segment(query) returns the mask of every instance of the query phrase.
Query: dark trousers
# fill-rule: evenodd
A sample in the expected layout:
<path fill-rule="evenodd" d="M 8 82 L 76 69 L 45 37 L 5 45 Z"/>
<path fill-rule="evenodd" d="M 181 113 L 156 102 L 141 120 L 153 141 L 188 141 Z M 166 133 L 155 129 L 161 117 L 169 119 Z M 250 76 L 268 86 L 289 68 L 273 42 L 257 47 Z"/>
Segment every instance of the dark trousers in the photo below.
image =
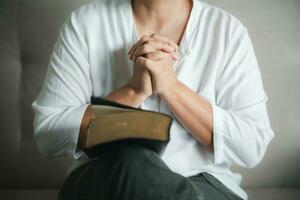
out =
<path fill-rule="evenodd" d="M 207 173 L 201 173 L 195 176 L 185 177 L 171 171 L 158 155 L 153 151 L 142 146 L 133 144 L 129 145 L 121 145 L 116 148 L 111 149 L 104 153 L 100 158 L 92 160 L 75 169 L 66 179 L 59 193 L 58 200 L 151 200 L 239 200 L 241 199 L 227 188 L 219 181 L 211 175 Z"/>

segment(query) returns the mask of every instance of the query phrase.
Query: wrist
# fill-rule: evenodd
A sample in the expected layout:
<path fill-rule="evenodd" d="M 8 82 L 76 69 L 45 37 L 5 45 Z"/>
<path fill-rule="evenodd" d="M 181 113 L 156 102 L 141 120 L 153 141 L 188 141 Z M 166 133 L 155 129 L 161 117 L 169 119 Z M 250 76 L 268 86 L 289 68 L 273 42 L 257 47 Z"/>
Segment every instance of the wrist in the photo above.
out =
<path fill-rule="evenodd" d="M 174 92 L 175 94 L 177 88 L 180 86 L 181 82 L 177 79 L 176 78 L 173 82 L 172 80 L 172 83 L 168 84 L 169 85 L 162 90 L 157 92 L 160 97 L 165 99 L 173 95 L 174 95 Z"/>
<path fill-rule="evenodd" d="M 142 93 L 138 93 L 132 88 L 127 84 L 120 87 L 120 88 L 113 91 L 106 96 L 105 95 L 105 99 L 133 107 L 138 107 L 148 96 Z"/>
<path fill-rule="evenodd" d="M 131 86 L 129 83 L 124 86 L 128 92 L 130 96 L 131 96 L 136 99 L 140 102 L 142 102 L 146 100 L 151 94 L 148 94 L 144 92 L 140 92 L 135 89 L 136 88 L 131 87 Z"/>

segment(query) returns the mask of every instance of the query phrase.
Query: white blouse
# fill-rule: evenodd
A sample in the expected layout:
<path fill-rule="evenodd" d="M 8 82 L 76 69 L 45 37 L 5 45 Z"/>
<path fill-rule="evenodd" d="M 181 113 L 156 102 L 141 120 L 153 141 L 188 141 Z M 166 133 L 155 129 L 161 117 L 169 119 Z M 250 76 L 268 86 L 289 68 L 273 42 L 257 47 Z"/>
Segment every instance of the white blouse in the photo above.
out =
<path fill-rule="evenodd" d="M 157 95 L 153 95 L 139 106 L 144 109 L 162 112 L 171 115 L 174 119 L 170 132 L 171 139 L 161 157 L 171 170 L 186 177 L 202 172 L 210 173 L 243 199 L 248 199 L 247 195 L 240 186 L 241 174 L 231 172 L 231 166 L 236 165 L 251 168 L 257 165 L 261 161 L 269 143 L 274 135 L 270 125 L 266 104 L 268 98 L 263 88 L 261 74 L 247 29 L 234 17 L 229 13 L 198 0 L 194 0 L 192 11 L 182 40 L 179 49 L 180 58 L 174 63 L 174 69 L 179 80 L 211 103 L 213 110 L 213 123 L 214 153 L 207 150 L 179 123 L 169 110 L 164 101 Z M 129 49 L 138 39 L 130 0 L 96 0 L 75 10 L 63 24 L 57 41 L 53 49 L 44 83 L 39 95 L 32 105 L 35 112 L 34 123 L 34 137 L 40 151 L 45 155 L 52 157 L 68 155 L 74 159 L 74 163 L 69 169 L 68 174 L 77 167 L 89 160 L 83 151 L 77 147 L 78 134 L 83 116 L 91 96 L 105 96 L 128 82 L 132 74 L 133 63 L 128 58 L 127 53 Z"/>

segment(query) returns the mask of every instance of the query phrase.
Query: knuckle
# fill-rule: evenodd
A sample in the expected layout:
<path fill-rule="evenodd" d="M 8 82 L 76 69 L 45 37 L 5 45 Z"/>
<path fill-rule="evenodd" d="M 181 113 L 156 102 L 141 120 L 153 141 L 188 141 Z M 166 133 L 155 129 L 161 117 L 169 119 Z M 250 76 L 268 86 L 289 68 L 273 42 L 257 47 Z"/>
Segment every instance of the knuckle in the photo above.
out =
<path fill-rule="evenodd" d="M 141 57 L 137 57 L 136 60 L 137 65 L 138 64 L 142 64 L 143 60 Z"/>
<path fill-rule="evenodd" d="M 155 40 L 160 40 L 161 38 L 161 36 L 156 33 L 155 32 L 152 36 L 152 38 L 157 39 Z"/>
<path fill-rule="evenodd" d="M 137 56 L 138 55 L 142 53 L 143 53 L 144 49 L 144 46 L 139 46 L 136 51 Z"/>
<path fill-rule="evenodd" d="M 169 44 L 168 44 L 164 42 L 163 43 L 163 48 L 167 49 L 171 49 L 170 48 Z"/>
<path fill-rule="evenodd" d="M 135 50 L 135 54 L 139 52 L 141 48 L 141 46 L 138 46 Z"/>
<path fill-rule="evenodd" d="M 147 52 L 148 48 L 148 45 L 144 45 L 141 47 L 141 51 L 142 53 Z"/>
<path fill-rule="evenodd" d="M 165 49 L 166 48 L 166 44 L 162 41 L 158 40 L 156 42 L 156 47 L 159 49 Z"/>
<path fill-rule="evenodd" d="M 149 40 L 149 36 L 145 35 L 143 37 L 142 35 L 141 41 L 144 42 L 148 41 Z"/>
<path fill-rule="evenodd" d="M 145 66 L 149 65 L 149 60 L 147 59 L 143 59 L 143 63 Z"/>
<path fill-rule="evenodd" d="M 143 42 L 147 41 L 146 36 L 142 36 L 142 38 L 141 38 L 139 43 L 145 43 Z"/>
<path fill-rule="evenodd" d="M 137 56 L 136 63 L 141 67 L 146 67 L 147 63 L 148 65 L 148 60 L 141 56 L 139 56 L 138 58 Z"/>

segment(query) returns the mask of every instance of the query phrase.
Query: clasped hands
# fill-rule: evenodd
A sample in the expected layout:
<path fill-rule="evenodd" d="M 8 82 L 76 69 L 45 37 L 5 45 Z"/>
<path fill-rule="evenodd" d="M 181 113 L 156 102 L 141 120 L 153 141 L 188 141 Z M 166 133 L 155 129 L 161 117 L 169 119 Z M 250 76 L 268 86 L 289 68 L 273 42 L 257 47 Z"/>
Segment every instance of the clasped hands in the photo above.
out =
<path fill-rule="evenodd" d="M 150 36 L 144 36 L 136 43 L 132 46 L 128 53 L 129 58 L 134 62 L 133 69 L 133 73 L 131 78 L 128 84 L 137 94 L 141 96 L 145 99 L 153 94 L 164 94 L 167 92 L 179 82 L 174 71 L 173 66 L 174 61 L 178 59 L 177 55 L 174 53 L 179 49 L 176 43 L 166 37 L 161 36 L 157 34 L 153 34 Z"/>

